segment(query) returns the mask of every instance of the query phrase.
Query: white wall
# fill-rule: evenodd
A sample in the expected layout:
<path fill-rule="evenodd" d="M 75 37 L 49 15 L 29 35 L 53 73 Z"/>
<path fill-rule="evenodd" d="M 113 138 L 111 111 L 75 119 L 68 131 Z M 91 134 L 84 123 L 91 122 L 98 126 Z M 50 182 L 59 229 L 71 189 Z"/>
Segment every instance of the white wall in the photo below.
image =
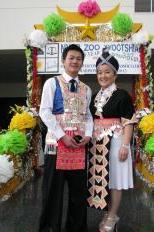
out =
<path fill-rule="evenodd" d="M 56 5 L 59 5 L 60 7 L 69 11 L 76 11 L 79 4 L 83 1 L 81 0 L 26 0 L 0 0 L 0 49 L 24 49 L 23 39 L 24 41 L 24 35 L 28 35 L 34 28 L 33 25 L 41 23 L 46 16 L 52 12 L 56 12 Z M 134 22 L 138 22 L 143 23 L 144 27 L 149 34 L 154 34 L 154 13 L 134 13 L 134 0 L 97 0 L 98 3 L 102 11 L 110 10 L 113 7 L 120 2 L 121 6 L 120 11 L 122 12 L 129 13 L 133 19 Z M 154 45 L 151 46 L 154 47 Z"/>

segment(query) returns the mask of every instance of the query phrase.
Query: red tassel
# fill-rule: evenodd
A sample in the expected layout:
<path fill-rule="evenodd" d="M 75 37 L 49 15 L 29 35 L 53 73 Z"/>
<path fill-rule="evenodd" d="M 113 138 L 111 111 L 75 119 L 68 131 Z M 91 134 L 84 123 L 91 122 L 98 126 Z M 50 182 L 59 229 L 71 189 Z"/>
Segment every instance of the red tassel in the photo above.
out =
<path fill-rule="evenodd" d="M 144 46 L 141 46 L 140 49 L 140 58 L 141 64 L 142 78 L 142 82 L 141 82 L 142 84 L 142 88 L 145 88 L 147 85 L 146 69 L 145 60 L 145 53 Z M 148 95 L 147 90 L 144 90 L 143 95 L 144 107 L 147 108 L 148 108 L 149 105 L 148 100 Z"/>

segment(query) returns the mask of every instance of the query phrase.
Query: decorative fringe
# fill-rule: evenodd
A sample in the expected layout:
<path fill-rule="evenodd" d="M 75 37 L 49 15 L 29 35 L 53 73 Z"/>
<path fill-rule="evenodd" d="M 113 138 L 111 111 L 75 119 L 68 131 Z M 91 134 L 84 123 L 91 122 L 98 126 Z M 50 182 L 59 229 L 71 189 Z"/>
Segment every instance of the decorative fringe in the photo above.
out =
<path fill-rule="evenodd" d="M 12 160 L 14 164 L 14 168 L 15 172 L 14 177 L 10 179 L 7 183 L 1 184 L 0 185 L 0 200 L 6 200 L 15 192 L 25 184 L 27 180 L 29 180 L 34 174 L 33 168 L 32 165 L 32 161 L 33 157 L 29 154 L 31 153 L 26 153 L 28 154 L 21 156 L 23 157 L 15 156 L 12 154 L 10 154 L 10 160 Z"/>
<path fill-rule="evenodd" d="M 154 188 L 154 175 L 151 175 L 147 169 L 142 161 L 140 161 L 140 162 L 136 164 L 136 173 L 140 178 L 141 179 L 151 188 Z"/>
<path fill-rule="evenodd" d="M 145 57 L 145 50 L 143 44 L 140 48 L 140 60 L 141 64 L 142 76 L 142 82 L 143 96 L 144 104 L 144 108 L 148 108 L 149 107 L 148 96 L 147 90 L 145 89 L 147 86 L 147 79 L 146 72 Z"/>
<path fill-rule="evenodd" d="M 85 41 L 86 42 L 90 42 L 91 40 L 92 39 L 88 37 L 82 38 L 82 31 L 81 31 L 79 26 L 69 25 L 68 25 L 64 31 L 58 35 L 56 36 L 51 37 L 49 40 L 54 42 L 58 41 L 63 42 L 81 42 Z M 101 42 L 117 41 L 118 42 L 127 40 L 131 35 L 131 33 L 129 33 L 125 36 L 121 36 L 113 32 L 113 30 L 107 25 L 102 24 L 104 25 L 95 26 L 93 30 L 94 33 L 96 37 L 96 41 Z"/>
<path fill-rule="evenodd" d="M 19 186 L 20 186 L 22 182 L 22 178 L 18 176 L 16 176 L 12 178 L 6 183 L 5 184 L 1 184 L 0 189 L 0 198 L 4 197 L 6 195 L 10 195 L 16 191 Z"/>
<path fill-rule="evenodd" d="M 32 107 L 36 108 L 38 110 L 39 108 L 41 96 L 41 80 L 39 76 L 37 74 L 37 48 L 33 48 L 33 73 L 32 88 L 32 93 L 31 97 Z"/>

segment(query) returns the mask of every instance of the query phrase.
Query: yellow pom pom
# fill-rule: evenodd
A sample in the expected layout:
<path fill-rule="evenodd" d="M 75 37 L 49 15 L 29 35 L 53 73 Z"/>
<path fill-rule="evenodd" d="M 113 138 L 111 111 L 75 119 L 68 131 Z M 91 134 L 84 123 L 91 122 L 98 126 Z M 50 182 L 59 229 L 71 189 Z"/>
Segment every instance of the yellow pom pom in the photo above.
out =
<path fill-rule="evenodd" d="M 151 113 L 151 114 L 144 116 L 141 120 L 139 124 L 139 130 L 140 128 L 143 133 L 144 134 L 154 134 L 154 113 Z"/>
<path fill-rule="evenodd" d="M 36 118 L 33 117 L 30 113 L 26 112 L 21 112 L 23 113 L 16 113 L 11 120 L 9 128 L 11 129 L 9 130 L 17 129 L 21 131 L 22 129 L 22 131 L 26 129 L 34 128 L 36 125 Z"/>

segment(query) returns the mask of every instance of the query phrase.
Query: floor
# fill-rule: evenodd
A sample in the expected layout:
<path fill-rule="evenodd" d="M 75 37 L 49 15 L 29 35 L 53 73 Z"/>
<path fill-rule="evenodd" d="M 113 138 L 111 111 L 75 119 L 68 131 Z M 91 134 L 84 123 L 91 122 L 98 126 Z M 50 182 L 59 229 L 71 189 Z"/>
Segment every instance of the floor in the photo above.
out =
<path fill-rule="evenodd" d="M 6 201 L 0 201 L 0 232 L 38 232 L 38 221 L 40 213 L 41 197 L 41 185 L 42 177 L 38 176 L 34 176 L 30 181 L 26 183 L 22 189 L 21 189 Z M 154 191 L 150 190 L 142 181 L 135 177 L 135 187 L 133 190 L 125 191 L 123 195 L 123 198 L 119 214 L 120 216 L 120 220 L 118 228 L 118 232 L 154 232 Z M 88 222 L 89 232 L 98 232 L 98 226 L 100 219 L 101 221 L 102 212 L 98 210 L 88 208 Z M 64 199 L 65 199 L 65 209 L 67 202 L 67 187 L 66 187 Z M 64 208 L 64 213 L 63 224 L 65 220 L 66 211 Z"/>

